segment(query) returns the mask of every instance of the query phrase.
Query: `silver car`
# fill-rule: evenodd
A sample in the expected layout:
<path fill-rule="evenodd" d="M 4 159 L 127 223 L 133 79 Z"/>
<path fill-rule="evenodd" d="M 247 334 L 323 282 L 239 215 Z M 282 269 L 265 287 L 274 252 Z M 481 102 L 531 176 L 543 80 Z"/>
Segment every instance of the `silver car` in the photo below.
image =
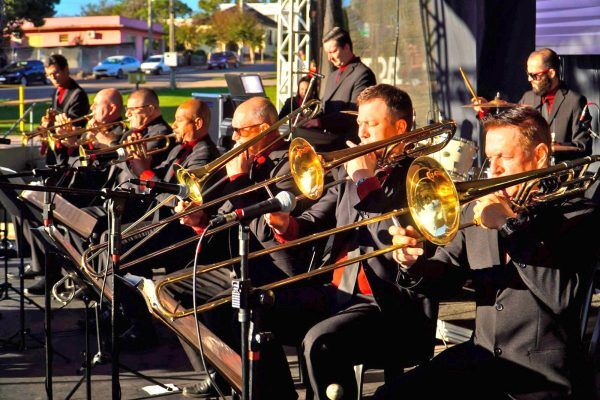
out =
<path fill-rule="evenodd" d="M 140 71 L 140 62 L 132 56 L 111 56 L 100 62 L 97 66 L 93 68 L 93 73 L 95 78 L 98 79 L 105 76 L 107 77 L 111 76 L 121 80 L 127 73 Z"/>

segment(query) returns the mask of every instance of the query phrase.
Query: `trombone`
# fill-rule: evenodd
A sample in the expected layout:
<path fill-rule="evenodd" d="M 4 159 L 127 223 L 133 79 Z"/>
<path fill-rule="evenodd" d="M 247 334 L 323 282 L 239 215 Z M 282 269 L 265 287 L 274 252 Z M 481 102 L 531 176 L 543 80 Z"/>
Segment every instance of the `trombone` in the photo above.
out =
<path fill-rule="evenodd" d="M 319 100 L 314 99 L 309 101 L 301 107 L 295 110 L 276 122 L 253 138 L 241 145 L 233 148 L 208 164 L 192 170 L 181 168 L 176 173 L 177 179 L 180 184 L 186 186 L 189 190 L 189 198 L 200 205 L 203 201 L 202 190 L 208 178 L 223 167 L 230 161 L 244 152 L 259 142 L 272 132 L 276 132 L 280 127 L 293 118 L 301 115 L 306 118 L 310 118 L 319 112 L 321 105 Z M 271 146 L 288 136 L 287 134 L 281 134 L 268 146 Z"/>
<path fill-rule="evenodd" d="M 324 176 L 330 170 L 350 160 L 380 149 L 384 149 L 384 156 L 381 160 L 380 166 L 391 165 L 409 156 L 428 154 L 440 150 L 450 141 L 456 129 L 456 124 L 452 121 L 443 121 L 412 131 L 375 142 L 347 149 L 325 153 L 317 154 L 312 146 L 305 140 L 301 138 L 295 138 L 290 145 L 289 152 L 290 173 L 277 176 L 198 206 L 194 206 L 182 212 L 168 217 L 156 223 L 151 224 L 122 236 L 124 241 L 128 239 L 154 230 L 167 223 L 248 192 L 285 180 L 293 178 L 302 194 L 312 200 L 316 200 L 323 193 L 324 185 Z M 89 248 L 83 253 L 82 264 L 91 271 L 93 269 L 89 264 L 89 254 L 108 246 L 105 242 Z M 172 246 L 151 254 L 159 255 L 183 246 L 187 241 L 176 246 Z M 136 262 L 131 262 L 125 265 L 129 266 L 150 258 L 144 255 Z M 438 138 L 440 142 L 434 143 Z"/>
<path fill-rule="evenodd" d="M 158 135 L 147 137 L 127 143 L 123 143 L 113 146 L 100 149 L 87 149 L 81 144 L 79 148 L 79 152 L 80 160 L 83 162 L 94 160 L 98 155 L 114 153 L 116 152 L 119 157 L 115 160 L 114 160 L 109 163 L 114 164 L 132 159 L 133 159 L 133 155 L 129 154 L 126 148 L 132 146 L 139 148 L 144 157 L 146 157 L 163 152 L 169 149 L 171 142 L 171 140 L 176 138 L 176 133 Z M 145 143 L 165 140 L 164 145 L 151 150 L 146 150 Z"/>
<path fill-rule="evenodd" d="M 456 235 L 460 229 L 475 225 L 475 221 L 460 225 L 460 210 L 463 205 L 500 190 L 523 183 L 512 202 L 514 210 L 523 210 L 536 205 L 563 199 L 580 194 L 599 178 L 600 171 L 591 176 L 584 175 L 590 164 L 600 161 L 600 154 L 571 161 L 567 161 L 542 169 L 491 179 L 454 183 L 447 172 L 435 159 L 423 156 L 414 160 L 409 168 L 406 180 L 407 200 L 408 206 L 377 216 L 294 240 L 280 245 L 250 253 L 247 258 L 252 259 L 335 234 L 409 213 L 423 236 L 420 241 L 427 240 L 439 245 L 448 244 Z M 151 285 L 155 291 L 150 295 L 145 291 L 148 301 L 154 308 L 166 318 L 174 319 L 193 314 L 193 309 L 171 311 L 162 300 L 162 292 L 169 285 L 191 278 L 194 274 L 188 271 L 176 273 L 158 282 L 145 281 L 144 285 Z M 387 253 L 403 247 L 400 245 L 393 245 L 361 256 L 337 262 L 320 268 L 260 287 L 264 290 L 273 290 L 306 279 L 329 272 L 335 269 Z M 239 257 L 209 265 L 197 271 L 197 275 L 240 262 Z M 229 297 L 216 300 L 197 307 L 196 312 L 205 312 L 230 301 Z"/>

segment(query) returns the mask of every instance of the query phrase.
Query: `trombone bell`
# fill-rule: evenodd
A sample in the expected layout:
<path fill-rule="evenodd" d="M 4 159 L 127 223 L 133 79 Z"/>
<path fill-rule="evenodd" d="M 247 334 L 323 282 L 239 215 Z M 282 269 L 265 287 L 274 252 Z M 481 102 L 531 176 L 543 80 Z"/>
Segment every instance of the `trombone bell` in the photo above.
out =
<path fill-rule="evenodd" d="M 324 179 L 325 171 L 317 154 L 309 143 L 304 138 L 294 138 L 290 145 L 289 152 L 290 167 L 293 178 L 299 190 L 308 198 L 312 200 L 318 199 L 322 194 L 324 186 Z"/>
<path fill-rule="evenodd" d="M 198 205 L 203 204 L 203 197 L 201 192 L 202 188 L 201 182 L 194 174 L 190 173 L 187 169 L 183 168 L 179 168 L 176 173 L 177 181 L 182 185 L 188 188 L 189 192 L 188 196 L 192 201 Z"/>
<path fill-rule="evenodd" d="M 439 162 L 429 157 L 419 157 L 413 161 L 408 171 L 406 181 L 407 199 L 410 212 L 418 229 L 427 240 L 437 245 L 444 245 L 450 242 L 458 232 L 460 221 L 460 214 L 461 206 L 456 188 L 449 175 Z"/>

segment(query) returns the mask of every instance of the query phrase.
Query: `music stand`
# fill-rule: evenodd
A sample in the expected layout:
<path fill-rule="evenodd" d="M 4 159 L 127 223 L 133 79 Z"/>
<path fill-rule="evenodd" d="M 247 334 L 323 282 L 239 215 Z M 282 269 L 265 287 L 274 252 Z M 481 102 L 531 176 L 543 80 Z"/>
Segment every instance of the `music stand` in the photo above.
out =
<path fill-rule="evenodd" d="M 25 217 L 35 219 L 33 215 L 18 197 L 17 192 L 9 189 L 0 189 L 0 203 L 3 207 L 6 214 L 10 214 L 14 217 L 19 217 L 19 222 L 15 228 L 17 235 L 17 250 L 20 259 L 19 268 L 19 289 L 15 288 L 8 280 L 7 273 L 8 264 L 5 258 L 5 281 L 0 285 L 3 295 L 0 300 L 16 300 L 9 296 L 10 290 L 19 295 L 19 328 L 17 332 L 4 341 L 5 346 L 10 344 L 21 350 L 27 349 L 26 340 L 26 335 L 41 345 L 44 343 L 32 335 L 29 329 L 25 327 L 25 301 L 43 311 L 43 307 L 38 304 L 24 293 L 24 269 L 23 244 L 24 240 L 23 229 L 23 221 Z M 24 183 L 21 178 L 6 178 L 4 174 L 15 172 L 0 166 L 0 181 L 11 183 Z M 13 343 L 13 340 L 18 337 L 19 339 L 18 343 Z"/>

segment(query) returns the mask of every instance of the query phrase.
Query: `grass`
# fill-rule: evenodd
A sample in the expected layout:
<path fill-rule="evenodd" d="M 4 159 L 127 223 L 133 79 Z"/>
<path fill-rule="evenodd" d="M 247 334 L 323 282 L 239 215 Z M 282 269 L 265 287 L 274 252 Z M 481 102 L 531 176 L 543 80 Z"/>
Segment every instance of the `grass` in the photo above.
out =
<path fill-rule="evenodd" d="M 205 88 L 183 89 L 170 89 L 158 90 L 157 93 L 159 96 L 161 109 L 163 116 L 167 122 L 171 124 L 174 120 L 174 115 L 177 108 L 183 101 L 190 99 L 193 92 L 210 93 L 226 93 L 228 90 L 224 87 L 222 88 Z M 19 116 L 18 106 L 3 106 L 0 102 L 0 135 L 6 131 Z M 46 102 L 37 104 L 34 111 L 34 129 L 39 122 L 46 109 L 50 106 L 50 102 Z M 267 95 L 275 104 L 276 96 L 276 86 L 269 86 L 264 88 Z M 93 94 L 88 96 L 91 104 L 95 95 Z M 125 94 L 125 102 L 129 94 Z M 28 130 L 28 124 L 25 129 Z"/>

